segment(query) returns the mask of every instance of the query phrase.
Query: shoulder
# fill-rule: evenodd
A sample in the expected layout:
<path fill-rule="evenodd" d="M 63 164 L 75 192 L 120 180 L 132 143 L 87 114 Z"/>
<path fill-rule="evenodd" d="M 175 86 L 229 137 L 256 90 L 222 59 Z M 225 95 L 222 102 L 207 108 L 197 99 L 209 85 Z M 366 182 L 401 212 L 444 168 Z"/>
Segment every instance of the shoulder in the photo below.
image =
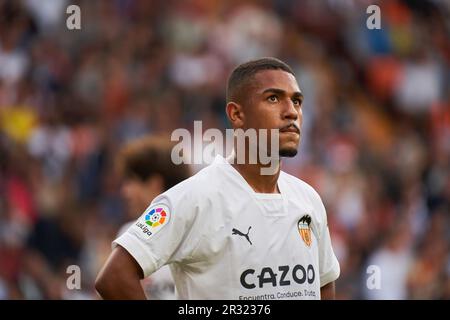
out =
<path fill-rule="evenodd" d="M 284 179 L 291 189 L 292 190 L 297 193 L 301 193 L 304 195 L 311 201 L 315 204 L 322 203 L 322 200 L 319 194 L 311 185 L 300 179 L 283 171 L 281 173 L 282 178 Z"/>
<path fill-rule="evenodd" d="M 220 174 L 213 165 L 210 165 L 189 178 L 179 183 L 158 196 L 152 202 L 151 206 L 160 205 L 164 205 L 173 213 L 177 215 L 189 216 L 189 213 L 195 214 L 204 209 L 213 193 L 217 193 L 220 188 L 220 180 L 218 176 Z"/>
<path fill-rule="evenodd" d="M 323 202 L 318 192 L 310 185 L 304 181 L 298 178 L 287 173 L 283 172 L 283 176 L 284 180 L 288 186 L 291 193 L 292 191 L 292 196 L 296 198 L 294 201 L 298 201 L 304 204 L 306 203 L 315 222 L 319 226 L 319 230 L 322 230 L 322 227 L 327 225 L 327 217 L 326 210 L 324 206 Z"/>
<path fill-rule="evenodd" d="M 211 165 L 201 170 L 189 178 L 181 182 L 164 192 L 161 196 L 165 196 L 171 199 L 175 200 L 202 196 L 203 197 L 208 194 L 211 190 L 218 186 L 218 181 L 220 181 L 220 174 L 217 169 L 215 165 Z"/>

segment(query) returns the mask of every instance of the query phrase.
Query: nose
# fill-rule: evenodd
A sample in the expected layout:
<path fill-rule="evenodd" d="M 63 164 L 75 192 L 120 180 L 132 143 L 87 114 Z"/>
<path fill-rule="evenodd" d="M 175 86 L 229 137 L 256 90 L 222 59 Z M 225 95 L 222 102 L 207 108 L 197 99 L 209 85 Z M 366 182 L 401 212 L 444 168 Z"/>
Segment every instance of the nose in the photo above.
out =
<path fill-rule="evenodd" d="M 289 100 L 290 101 L 286 102 L 285 107 L 283 111 L 283 119 L 296 120 L 299 118 L 299 114 L 301 113 L 301 109 L 297 109 L 293 101 Z"/>

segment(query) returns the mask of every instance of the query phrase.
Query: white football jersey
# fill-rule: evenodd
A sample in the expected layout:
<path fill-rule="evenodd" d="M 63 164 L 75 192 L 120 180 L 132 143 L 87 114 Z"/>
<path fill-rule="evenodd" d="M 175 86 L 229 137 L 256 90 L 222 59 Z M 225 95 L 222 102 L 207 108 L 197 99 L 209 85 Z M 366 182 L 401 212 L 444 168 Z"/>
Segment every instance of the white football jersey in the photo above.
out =
<path fill-rule="evenodd" d="M 312 187 L 299 179 L 284 172 L 280 173 L 278 181 L 279 194 L 266 194 L 256 193 L 239 173 L 221 156 L 217 156 L 213 163 L 193 176 L 156 197 L 140 218 L 122 235 L 112 243 L 125 248 L 140 265 L 146 277 L 165 265 L 169 263 L 175 282 L 179 299 L 228 299 L 251 300 L 280 299 L 320 299 L 320 287 L 339 278 L 340 268 L 332 248 L 325 209 L 319 196 Z"/>
<path fill-rule="evenodd" d="M 173 277 L 169 265 L 164 265 L 159 269 L 152 273 L 150 277 L 144 278 L 141 282 L 145 295 L 148 300 L 173 300 L 177 298 L 175 292 L 175 287 Z M 121 227 L 117 235 L 119 237 L 129 229 L 135 222 L 133 221 L 127 223 Z"/>

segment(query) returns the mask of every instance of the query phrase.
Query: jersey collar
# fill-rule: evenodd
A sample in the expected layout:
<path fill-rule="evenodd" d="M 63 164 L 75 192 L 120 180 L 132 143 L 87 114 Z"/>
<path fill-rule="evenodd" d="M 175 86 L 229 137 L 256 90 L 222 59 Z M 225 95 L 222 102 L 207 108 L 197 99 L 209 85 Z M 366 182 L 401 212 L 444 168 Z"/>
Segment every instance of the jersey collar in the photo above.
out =
<path fill-rule="evenodd" d="M 256 193 L 253 189 L 244 178 L 229 162 L 229 158 L 233 156 L 232 154 L 225 159 L 223 156 L 219 155 L 216 156 L 213 163 L 215 165 L 220 165 L 224 169 L 234 175 L 237 179 L 241 180 L 243 187 L 250 193 L 257 198 L 262 199 L 280 199 L 284 197 L 286 191 L 284 187 L 283 179 L 280 178 L 285 172 L 281 171 L 277 182 L 280 193 Z"/>

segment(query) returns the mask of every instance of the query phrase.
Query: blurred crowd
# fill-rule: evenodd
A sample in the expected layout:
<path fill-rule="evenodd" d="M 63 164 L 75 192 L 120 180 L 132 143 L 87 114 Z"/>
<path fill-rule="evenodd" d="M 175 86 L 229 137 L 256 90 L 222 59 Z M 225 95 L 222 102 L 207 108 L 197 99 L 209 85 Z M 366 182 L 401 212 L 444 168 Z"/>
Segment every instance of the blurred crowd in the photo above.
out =
<path fill-rule="evenodd" d="M 116 154 L 124 143 L 146 134 L 169 134 L 176 128 L 193 129 L 194 120 L 202 120 L 203 128 L 228 128 L 224 111 L 226 80 L 233 66 L 252 58 L 274 55 L 292 66 L 305 96 L 303 132 L 299 155 L 284 162 L 284 170 L 305 180 L 317 189 L 326 206 L 335 251 L 341 265 L 341 275 L 337 282 L 337 297 L 341 299 L 450 299 L 450 2 L 446 0 L 375 1 L 357 0 L 272 0 L 238 1 L 113 0 L 109 1 L 27 0 L 16 1 L 0 0 L 0 299 L 97 299 L 93 284 L 96 275 L 111 250 L 110 245 L 120 227 L 126 220 L 126 207 L 120 194 L 121 180 L 115 169 Z M 68 30 L 66 7 L 76 3 L 81 9 L 81 30 Z M 366 7 L 376 3 L 381 9 L 381 29 L 368 30 Z M 69 265 L 78 265 L 81 271 L 81 290 L 69 290 L 66 285 Z"/>

